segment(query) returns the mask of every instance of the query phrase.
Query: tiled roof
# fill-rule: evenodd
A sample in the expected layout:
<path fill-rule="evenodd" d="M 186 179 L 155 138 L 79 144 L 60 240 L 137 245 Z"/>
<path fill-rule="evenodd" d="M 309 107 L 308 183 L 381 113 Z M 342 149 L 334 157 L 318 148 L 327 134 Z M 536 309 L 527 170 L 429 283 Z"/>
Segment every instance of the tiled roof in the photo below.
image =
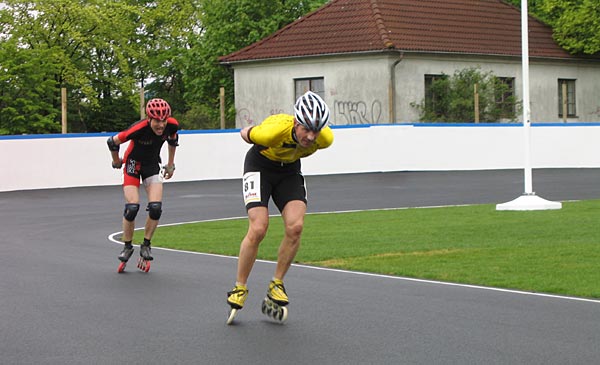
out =
<path fill-rule="evenodd" d="M 288 25 L 270 36 L 240 50 L 220 58 L 221 62 L 227 63 L 254 60 L 305 56 L 394 50 L 412 52 L 521 56 L 521 10 L 500 0 L 332 0 L 326 5 Z M 557 58 L 573 58 L 553 40 L 551 28 L 529 16 L 529 56 L 534 57 Z"/>

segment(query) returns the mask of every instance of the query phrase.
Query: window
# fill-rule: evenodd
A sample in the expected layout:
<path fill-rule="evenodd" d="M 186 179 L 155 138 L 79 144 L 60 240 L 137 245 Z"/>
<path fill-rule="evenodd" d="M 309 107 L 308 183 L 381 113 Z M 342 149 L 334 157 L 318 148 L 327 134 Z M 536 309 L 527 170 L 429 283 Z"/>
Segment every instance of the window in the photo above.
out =
<path fill-rule="evenodd" d="M 324 79 L 325 78 L 321 77 L 319 78 L 312 78 L 296 79 L 294 80 L 295 86 L 295 100 L 308 91 L 312 91 L 320 96 L 320 97 L 325 98 Z"/>
<path fill-rule="evenodd" d="M 497 105 L 500 110 L 500 117 L 505 118 L 512 118 L 515 113 L 515 78 L 511 77 L 496 77 L 496 83 L 495 100 Z"/>
<path fill-rule="evenodd" d="M 559 117 L 563 117 L 564 113 L 564 107 L 566 104 L 567 117 L 576 117 L 576 101 L 575 84 L 576 80 L 564 79 L 558 79 L 558 105 Z M 566 98 L 563 102 L 563 95 L 566 94 Z"/>
<path fill-rule="evenodd" d="M 443 94 L 442 93 L 443 89 L 445 89 L 447 85 L 444 83 L 440 83 L 440 81 L 447 80 L 447 75 L 429 75 L 425 74 L 425 108 L 428 110 L 433 111 L 436 115 L 440 115 L 444 114 L 444 110 L 442 110 L 443 107 L 441 102 Z"/>

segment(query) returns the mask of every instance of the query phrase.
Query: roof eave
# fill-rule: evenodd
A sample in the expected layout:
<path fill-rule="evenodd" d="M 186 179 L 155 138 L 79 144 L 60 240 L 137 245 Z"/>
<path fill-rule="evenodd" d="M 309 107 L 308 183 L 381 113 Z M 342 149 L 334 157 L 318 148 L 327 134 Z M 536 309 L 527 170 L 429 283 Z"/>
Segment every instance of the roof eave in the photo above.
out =
<path fill-rule="evenodd" d="M 235 61 L 220 61 L 220 64 L 228 66 L 229 65 L 245 63 L 279 60 L 287 60 L 307 58 L 316 58 L 336 56 L 349 55 L 375 54 L 379 53 L 394 52 L 401 52 L 398 50 L 383 49 L 381 50 L 369 50 L 365 51 L 343 52 L 339 52 L 325 53 L 310 55 L 285 56 L 281 57 L 276 57 L 258 58 L 250 59 Z"/>
<path fill-rule="evenodd" d="M 467 52 L 437 51 L 415 50 L 409 50 L 397 49 L 387 49 L 360 51 L 327 53 L 310 55 L 287 56 L 281 57 L 273 57 L 249 59 L 236 61 L 220 61 L 219 64 L 226 66 L 231 66 L 237 64 L 244 64 L 258 62 L 312 58 L 317 58 L 338 56 L 378 54 L 391 53 L 422 54 L 445 55 L 476 56 L 512 58 L 521 58 L 521 55 L 517 54 L 503 54 Z M 530 56 L 530 59 L 549 60 L 591 60 L 588 58 L 582 58 L 575 56 L 568 57 L 548 56 Z"/>

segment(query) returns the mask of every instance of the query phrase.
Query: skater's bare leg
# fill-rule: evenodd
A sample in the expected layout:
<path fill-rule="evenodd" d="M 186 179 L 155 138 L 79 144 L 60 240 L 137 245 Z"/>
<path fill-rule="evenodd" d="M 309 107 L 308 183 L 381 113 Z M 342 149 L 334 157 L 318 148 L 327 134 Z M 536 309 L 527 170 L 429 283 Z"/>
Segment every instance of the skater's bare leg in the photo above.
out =
<path fill-rule="evenodd" d="M 306 204 L 302 201 L 294 200 L 287 203 L 284 208 L 282 213 L 285 229 L 285 233 L 279 248 L 278 255 L 278 259 L 274 277 L 276 279 L 283 280 L 283 279 L 290 267 L 298 251 L 300 244 L 300 240 L 304 224 L 304 218 L 306 211 Z"/>
<path fill-rule="evenodd" d="M 163 193 L 163 183 L 153 183 L 146 186 L 146 190 L 148 198 L 148 202 L 161 202 Z M 151 240 L 160 220 L 151 219 L 150 217 L 147 217 L 145 225 L 144 238 L 150 241 Z"/>
<path fill-rule="evenodd" d="M 247 233 L 241 243 L 239 253 L 235 287 L 229 292 L 227 301 L 231 308 L 226 323 L 231 325 L 236 315 L 237 311 L 243 308 L 248 292 L 246 285 L 257 255 L 259 244 L 265 237 L 268 227 L 268 209 L 265 207 L 255 207 L 248 210 L 248 218 L 249 224 Z"/>
<path fill-rule="evenodd" d="M 123 187 L 124 197 L 127 204 L 139 204 L 139 191 L 137 187 L 132 185 L 128 185 Z M 123 228 L 123 232 L 122 241 L 125 242 L 132 242 L 135 225 L 135 221 L 129 221 L 124 218 L 122 224 Z"/>
<path fill-rule="evenodd" d="M 241 243 L 238 261 L 237 275 L 236 278 L 237 284 L 246 285 L 249 276 L 257 256 L 259 244 L 262 242 L 267 232 L 269 222 L 268 211 L 267 207 L 255 207 L 248 210 L 249 225 L 247 233 Z"/>

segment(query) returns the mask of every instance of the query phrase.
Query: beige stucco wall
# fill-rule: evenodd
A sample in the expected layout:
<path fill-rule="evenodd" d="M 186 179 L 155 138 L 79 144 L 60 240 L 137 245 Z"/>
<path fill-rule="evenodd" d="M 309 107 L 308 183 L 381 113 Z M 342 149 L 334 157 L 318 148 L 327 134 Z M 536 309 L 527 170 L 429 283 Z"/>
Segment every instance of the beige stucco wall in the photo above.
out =
<path fill-rule="evenodd" d="M 600 122 L 600 62 L 570 62 L 558 60 L 544 60 L 530 59 L 529 72 L 531 111 L 531 121 L 536 122 L 564 122 L 558 114 L 558 79 L 576 79 L 576 98 L 577 118 L 568 118 L 567 122 Z M 424 89 L 423 74 L 439 74 L 444 73 L 451 76 L 457 70 L 473 67 L 478 67 L 484 72 L 492 71 L 494 75 L 501 77 L 514 77 L 517 96 L 522 101 L 523 92 L 521 60 L 517 58 L 501 57 L 478 57 L 438 56 L 411 54 L 406 54 L 396 68 L 397 91 L 397 107 L 396 122 L 417 122 L 418 114 L 414 108 L 410 107 L 410 102 L 421 101 L 424 97 Z M 519 113 L 518 121 L 522 123 L 522 117 Z"/>
<path fill-rule="evenodd" d="M 521 73 L 521 65 L 519 60 L 504 58 L 500 60 L 494 59 L 458 57 L 449 55 L 445 56 L 437 56 L 413 54 L 404 54 L 402 60 L 396 67 L 396 116 L 395 121 L 401 123 L 413 123 L 419 120 L 418 111 L 409 104 L 414 103 L 420 103 L 425 97 L 424 74 L 440 74 L 453 75 L 455 71 L 470 68 L 480 68 L 482 72 L 492 71 L 497 77 L 516 77 L 516 90 L 520 100 L 521 88 L 519 81 Z"/>
<path fill-rule="evenodd" d="M 389 124 L 389 98 L 388 90 L 390 82 L 387 57 L 357 56 L 354 57 L 301 59 L 282 61 L 260 62 L 249 64 L 239 64 L 234 67 L 235 84 L 236 128 L 259 123 L 269 115 L 277 113 L 292 113 L 295 100 L 294 91 L 294 79 L 323 77 L 325 85 L 325 100 L 332 111 L 332 125 L 361 124 Z"/>
<path fill-rule="evenodd" d="M 514 77 L 516 81 L 516 91 L 518 99 L 522 99 L 522 68 L 520 58 L 416 54 L 412 53 L 377 53 L 354 55 L 306 58 L 242 63 L 234 65 L 236 118 L 236 127 L 259 123 L 269 115 L 277 113 L 291 113 L 294 101 L 294 79 L 323 77 L 325 85 L 325 100 L 332 110 L 332 125 L 361 124 L 418 123 L 418 112 L 410 103 L 420 103 L 424 97 L 424 74 L 443 74 L 452 75 L 457 70 L 478 66 L 484 72 L 491 71 L 498 77 Z M 569 118 L 567 122 L 600 122 L 600 62 L 592 62 L 530 59 L 530 79 L 531 121 L 536 122 L 563 122 L 558 113 L 558 79 L 576 79 L 577 118 Z M 390 110 L 392 69 L 395 63 L 395 110 Z M 518 121 L 522 121 L 520 113 Z"/>

